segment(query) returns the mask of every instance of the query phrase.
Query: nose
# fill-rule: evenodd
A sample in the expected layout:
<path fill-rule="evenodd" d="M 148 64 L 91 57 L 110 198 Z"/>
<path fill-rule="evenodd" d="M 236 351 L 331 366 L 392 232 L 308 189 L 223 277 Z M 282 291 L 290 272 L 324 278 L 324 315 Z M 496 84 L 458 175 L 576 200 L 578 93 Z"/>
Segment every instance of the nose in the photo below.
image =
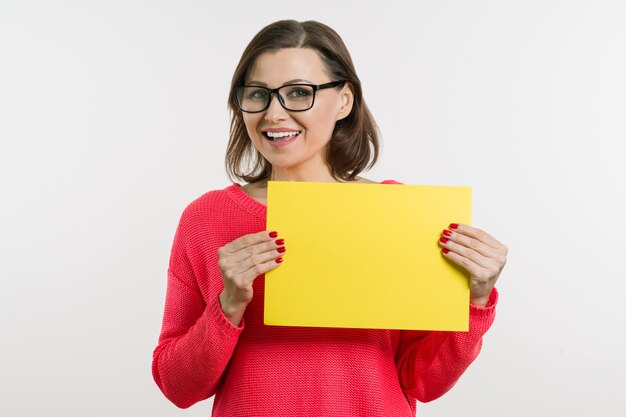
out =
<path fill-rule="evenodd" d="M 272 123 L 276 123 L 281 120 L 284 120 L 287 116 L 287 112 L 282 106 L 279 99 L 278 94 L 272 93 L 270 96 L 270 102 L 268 107 L 265 113 L 264 119 Z M 276 98 L 276 100 L 273 99 Z"/>

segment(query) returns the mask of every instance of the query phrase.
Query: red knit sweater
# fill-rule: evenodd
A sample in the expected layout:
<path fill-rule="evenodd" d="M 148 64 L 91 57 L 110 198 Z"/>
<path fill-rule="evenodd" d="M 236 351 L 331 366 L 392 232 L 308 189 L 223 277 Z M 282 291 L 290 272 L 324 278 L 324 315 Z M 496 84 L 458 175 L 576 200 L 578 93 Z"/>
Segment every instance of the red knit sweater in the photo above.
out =
<path fill-rule="evenodd" d="M 243 235 L 266 230 L 266 207 L 243 192 L 237 183 L 222 190 L 210 191 L 190 203 L 183 212 L 175 234 L 168 271 L 168 284 L 161 334 L 153 354 L 152 371 L 155 382 L 169 400 L 183 409 L 214 395 L 213 416 L 225 417 L 254 416 L 415 416 L 416 400 L 426 402 L 437 398 L 449 390 L 479 353 L 483 335 L 494 320 L 497 291 L 493 290 L 487 307 L 470 306 L 470 332 L 449 332 L 264 326 L 263 321 L 264 275 L 254 280 L 254 298 L 247 307 L 240 327 L 233 325 L 222 312 L 218 297 L 224 286 L 218 264 L 217 249 Z"/>

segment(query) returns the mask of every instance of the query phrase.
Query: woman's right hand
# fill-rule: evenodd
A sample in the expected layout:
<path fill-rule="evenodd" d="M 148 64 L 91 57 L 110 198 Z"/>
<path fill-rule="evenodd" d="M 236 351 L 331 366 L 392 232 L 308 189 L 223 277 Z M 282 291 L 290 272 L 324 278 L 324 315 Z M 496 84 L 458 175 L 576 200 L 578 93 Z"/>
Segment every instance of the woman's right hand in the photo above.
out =
<path fill-rule="evenodd" d="M 223 246 L 218 249 L 219 264 L 224 284 L 224 288 L 219 297 L 220 304 L 225 315 L 234 325 L 239 326 L 245 310 L 253 296 L 253 281 L 259 276 L 279 266 L 282 261 L 281 256 L 285 253 L 284 239 L 277 239 L 277 232 L 262 231 L 262 232 L 245 235 Z"/>

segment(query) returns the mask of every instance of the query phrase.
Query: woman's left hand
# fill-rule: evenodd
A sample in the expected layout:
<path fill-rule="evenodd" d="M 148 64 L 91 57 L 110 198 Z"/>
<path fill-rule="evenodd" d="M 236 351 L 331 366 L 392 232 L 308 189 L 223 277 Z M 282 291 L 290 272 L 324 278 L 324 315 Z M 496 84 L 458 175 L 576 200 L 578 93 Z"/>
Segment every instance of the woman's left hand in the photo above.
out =
<path fill-rule="evenodd" d="M 490 293 L 496 282 L 501 271 L 506 263 L 508 248 L 486 232 L 468 225 L 454 223 L 449 226 L 450 230 L 447 229 L 443 231 L 439 244 L 443 247 L 442 252 L 444 256 L 467 271 L 470 275 L 470 301 L 472 305 L 485 306 L 488 302 Z"/>

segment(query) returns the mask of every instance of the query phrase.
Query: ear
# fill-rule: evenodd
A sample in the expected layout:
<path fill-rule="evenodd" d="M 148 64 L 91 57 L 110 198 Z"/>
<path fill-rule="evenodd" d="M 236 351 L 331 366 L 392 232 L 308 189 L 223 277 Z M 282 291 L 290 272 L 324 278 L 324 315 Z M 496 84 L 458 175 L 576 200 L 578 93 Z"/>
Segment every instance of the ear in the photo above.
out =
<path fill-rule="evenodd" d="M 339 105 L 340 103 L 339 111 L 336 117 L 336 121 L 342 120 L 349 115 L 352 109 L 354 100 L 354 96 L 353 87 L 350 82 L 346 82 L 343 86 L 339 96 Z"/>

